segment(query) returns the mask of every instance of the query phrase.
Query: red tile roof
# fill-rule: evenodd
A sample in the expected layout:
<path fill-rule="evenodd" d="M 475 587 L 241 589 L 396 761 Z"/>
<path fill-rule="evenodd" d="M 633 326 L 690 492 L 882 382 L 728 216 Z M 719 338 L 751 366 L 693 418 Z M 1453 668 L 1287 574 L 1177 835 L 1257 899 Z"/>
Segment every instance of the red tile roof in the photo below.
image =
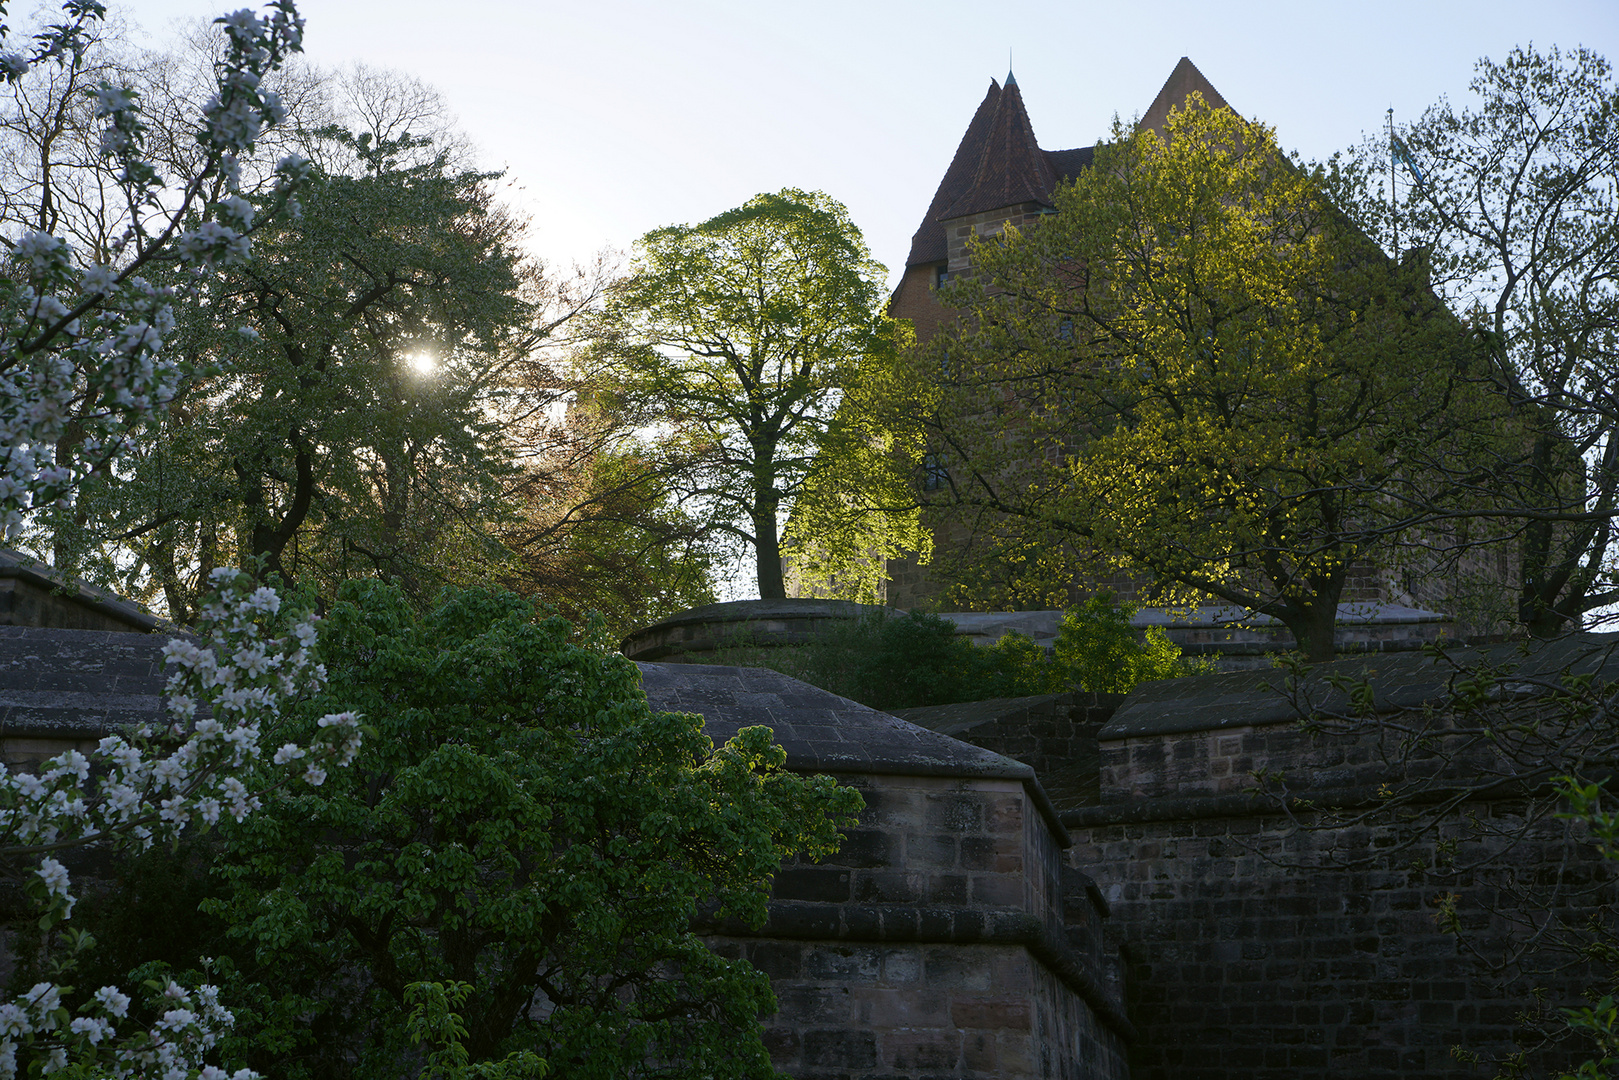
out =
<path fill-rule="evenodd" d="M 942 223 L 945 210 L 966 192 L 973 182 L 993 120 L 996 105 L 1002 93 L 1000 85 L 992 79 L 985 97 L 975 113 L 913 239 L 907 266 L 925 263 L 944 261 L 947 257 L 946 238 Z"/>
<path fill-rule="evenodd" d="M 1080 169 L 1090 164 L 1094 147 L 1042 152 L 1037 144 L 1016 81 L 1003 88 L 992 80 L 914 237 L 906 266 L 945 261 L 947 253 L 944 219 L 1031 202 L 1050 205 L 1052 192 L 1060 180 L 1073 178 Z"/>
<path fill-rule="evenodd" d="M 1058 178 L 1037 143 L 1017 84 L 1010 80 L 999 96 L 970 186 L 941 214 L 946 220 L 1032 202 L 1048 204 Z"/>

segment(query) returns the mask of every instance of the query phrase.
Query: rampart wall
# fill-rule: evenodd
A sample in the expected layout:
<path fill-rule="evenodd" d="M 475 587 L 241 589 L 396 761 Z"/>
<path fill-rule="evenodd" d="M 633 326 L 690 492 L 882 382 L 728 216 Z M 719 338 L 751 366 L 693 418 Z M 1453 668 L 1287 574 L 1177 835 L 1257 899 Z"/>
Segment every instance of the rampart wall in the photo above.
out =
<path fill-rule="evenodd" d="M 1551 817 L 1525 820 L 1527 802 L 1512 796 L 1467 799 L 1439 814 L 1433 803 L 1400 817 L 1375 814 L 1387 782 L 1397 781 L 1396 746 L 1372 723 L 1354 737 L 1312 735 L 1300 727 L 1296 707 L 1274 688 L 1281 674 L 1247 672 L 1148 685 L 1124 700 L 1079 696 L 1006 702 L 973 718 L 912 716 L 1056 774 L 1065 764 L 1034 733 L 1063 725 L 1047 714 L 1067 708 L 1067 732 L 1096 734 L 1094 798 L 1074 798 L 1084 781 L 1058 789 L 1063 821 L 1074 841 L 1069 863 L 1092 876 L 1111 909 L 1105 946 L 1121 950 L 1129 1018 L 1137 1035 L 1128 1049 L 1132 1080 L 1295 1080 L 1299 1078 L 1492 1077 L 1496 1063 L 1523 1052 L 1532 1075 L 1556 1075 L 1581 1060 L 1587 1046 L 1544 1047 L 1530 1020 L 1555 1020 L 1559 1009 L 1607 991 L 1612 974 L 1531 939 L 1551 923 L 1578 930 L 1593 917 L 1608 920 L 1616 895 L 1612 865 L 1602 861 L 1577 827 Z M 1340 661 L 1341 666 L 1371 671 L 1379 702 L 1389 707 L 1434 699 L 1445 691 L 1445 673 L 1422 656 Z M 1256 793 L 1256 772 L 1284 775 L 1293 810 Z M 1452 897 L 1460 937 L 1444 927 L 1445 897 Z M 1522 965 L 1504 963 L 1526 945 Z"/>
<path fill-rule="evenodd" d="M 838 854 L 819 864 L 788 864 L 777 877 L 766 927 L 751 935 L 732 928 L 715 939 L 722 953 L 744 956 L 771 978 L 781 1010 L 765 1022 L 775 1065 L 799 1080 L 863 1077 L 988 1079 L 1006 1077 L 1124 1080 L 1126 1037 L 1129 1033 L 1117 973 L 1100 931 L 1105 904 L 1087 876 L 1068 868 L 1058 839 L 1018 781 L 934 777 L 844 776 L 866 799 L 866 808 Z"/>

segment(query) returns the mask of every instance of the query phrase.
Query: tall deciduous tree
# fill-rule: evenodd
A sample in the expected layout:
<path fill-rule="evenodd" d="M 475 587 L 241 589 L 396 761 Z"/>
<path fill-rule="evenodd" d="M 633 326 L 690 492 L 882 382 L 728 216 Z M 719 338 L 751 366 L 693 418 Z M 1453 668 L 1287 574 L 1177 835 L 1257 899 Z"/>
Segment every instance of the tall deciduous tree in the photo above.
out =
<path fill-rule="evenodd" d="M 699 225 L 661 228 L 640 240 L 635 271 L 614 293 L 600 322 L 595 351 L 601 395 L 654 433 L 682 506 L 755 553 L 759 594 L 765 598 L 785 596 L 781 559 L 780 523 L 802 493 L 843 391 L 872 357 L 891 347 L 892 327 L 882 312 L 884 275 L 841 205 L 824 195 L 789 189 L 759 197 Z"/>
<path fill-rule="evenodd" d="M 1054 553 L 1090 550 L 1149 580 L 1170 603 L 1216 597 L 1283 621 L 1313 660 L 1333 655 L 1335 617 L 1350 565 L 1397 539 L 1421 518 L 1386 492 L 1423 481 L 1410 473 L 1405 448 L 1415 437 L 1438 443 L 1482 405 L 1455 392 L 1470 360 L 1461 329 L 1426 288 L 1417 265 L 1394 266 L 1324 200 L 1318 178 L 1287 160 L 1267 129 L 1196 101 L 1170 115 L 1165 136 L 1117 129 L 1090 169 L 1056 195 L 1057 213 L 975 249 L 975 275 L 945 292 L 966 314 L 957 333 L 940 335 L 919 356 L 919 378 L 940 388 L 930 434 L 947 478 L 925 495 L 996 538 L 990 558 L 1018 550 L 1041 552 L 1059 589 L 1067 589 L 1076 565 Z"/>
<path fill-rule="evenodd" d="M 1607 60 L 1584 48 L 1564 54 L 1556 50 L 1515 49 L 1503 61 L 1479 60 L 1470 103 L 1461 107 L 1443 100 L 1402 130 L 1396 148 L 1379 139 L 1361 150 L 1362 177 L 1377 182 L 1393 150 L 1401 197 L 1391 201 L 1380 187 L 1353 201 L 1369 233 L 1430 251 L 1437 286 L 1456 309 L 1471 318 L 1493 363 L 1488 376 L 1511 397 L 1524 421 L 1524 441 L 1505 450 L 1490 478 L 1493 511 L 1517 533 L 1520 573 L 1517 618 L 1537 637 L 1579 628 L 1587 613 L 1619 601 L 1615 521 L 1619 508 L 1619 257 L 1619 91 Z"/>

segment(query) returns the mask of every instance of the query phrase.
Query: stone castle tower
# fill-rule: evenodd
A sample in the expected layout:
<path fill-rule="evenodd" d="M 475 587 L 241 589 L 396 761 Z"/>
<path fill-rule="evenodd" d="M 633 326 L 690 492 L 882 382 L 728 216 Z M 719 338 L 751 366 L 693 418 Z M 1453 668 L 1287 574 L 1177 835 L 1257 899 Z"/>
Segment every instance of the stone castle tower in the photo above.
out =
<path fill-rule="evenodd" d="M 1009 72 L 1004 86 L 992 79 L 913 237 L 902 278 L 891 299 L 890 315 L 912 321 L 919 341 L 931 338 L 950 315 L 934 294 L 938 286 L 969 269 L 968 239 L 998 235 L 1007 224 L 1020 227 L 1054 211 L 1054 193 L 1061 182 L 1071 180 L 1093 161 L 1095 146 L 1046 151 L 1038 145 L 1015 75 Z M 1139 122 L 1141 127 L 1160 131 L 1169 113 L 1196 91 L 1213 107 L 1228 107 L 1226 101 L 1189 59 L 1183 56 Z M 936 599 L 941 591 L 924 567 L 909 559 L 890 561 L 884 600 L 893 607 L 910 608 Z M 1135 592 L 1133 581 L 1123 576 L 1091 584 L 1124 596 Z M 949 544 L 949 537 L 939 536 L 935 543 Z"/>
<path fill-rule="evenodd" d="M 1054 212 L 1054 195 L 1060 183 L 1073 179 L 1093 162 L 1096 146 L 1049 151 L 1040 147 L 1015 77 L 1009 73 L 1004 85 L 992 80 L 913 236 L 903 275 L 890 301 L 890 314 L 912 322 L 919 340 L 931 338 L 952 315 L 937 299 L 934 291 L 953 276 L 969 271 L 969 239 L 997 235 L 1008 225 L 1021 226 Z M 1476 633 L 1496 629 L 1457 610 L 1458 598 L 1442 576 L 1361 563 L 1351 566 L 1341 600 L 1351 604 L 1390 604 L 1443 610 L 1463 618 L 1465 632 Z M 1137 122 L 1138 128 L 1162 132 L 1170 112 L 1196 93 L 1213 108 L 1231 108 L 1224 97 L 1187 57 L 1182 57 Z M 889 561 L 883 599 L 892 607 L 934 606 L 945 599 L 943 586 L 912 558 Z M 1510 553 L 1499 547 L 1468 556 L 1467 574 L 1488 584 L 1490 591 L 1511 587 Z M 1102 589 L 1125 598 L 1139 598 L 1141 580 L 1124 573 L 1074 581 L 1072 603 Z M 945 464 L 931 458 L 925 464 L 921 484 L 936 483 Z M 936 534 L 935 545 L 947 550 L 967 537 Z"/>

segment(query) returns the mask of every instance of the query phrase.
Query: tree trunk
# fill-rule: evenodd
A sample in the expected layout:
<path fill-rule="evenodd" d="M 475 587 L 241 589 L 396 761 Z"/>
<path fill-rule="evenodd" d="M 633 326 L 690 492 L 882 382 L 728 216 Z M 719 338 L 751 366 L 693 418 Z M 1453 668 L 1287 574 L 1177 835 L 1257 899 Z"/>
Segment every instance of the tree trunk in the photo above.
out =
<path fill-rule="evenodd" d="M 1329 603 L 1318 597 L 1316 601 L 1301 610 L 1297 619 L 1284 620 L 1295 637 L 1308 662 L 1319 663 L 1333 660 L 1336 656 L 1336 597 Z"/>
<path fill-rule="evenodd" d="M 259 573 L 266 577 L 277 574 L 285 587 L 292 588 L 295 584 L 282 559 L 283 552 L 308 516 L 316 486 L 314 475 L 312 454 L 306 449 L 298 449 L 294 455 L 295 477 L 287 507 L 279 523 L 267 515 L 261 477 L 250 473 L 238 462 L 233 466 L 244 483 L 244 501 L 251 511 L 257 510 L 256 520 L 252 524 L 249 552 L 260 564 Z"/>
<path fill-rule="evenodd" d="M 754 534 L 756 538 L 756 560 L 759 595 L 761 599 L 782 599 L 786 597 L 775 508 L 774 503 L 762 510 L 756 509 L 753 515 Z"/>
<path fill-rule="evenodd" d="M 758 591 L 761 599 L 785 599 L 786 595 L 781 563 L 779 529 L 776 521 L 781 496 L 775 485 L 775 465 L 776 439 L 751 439 L 754 455 L 752 469 L 753 500 L 749 511 L 755 539 Z"/>

